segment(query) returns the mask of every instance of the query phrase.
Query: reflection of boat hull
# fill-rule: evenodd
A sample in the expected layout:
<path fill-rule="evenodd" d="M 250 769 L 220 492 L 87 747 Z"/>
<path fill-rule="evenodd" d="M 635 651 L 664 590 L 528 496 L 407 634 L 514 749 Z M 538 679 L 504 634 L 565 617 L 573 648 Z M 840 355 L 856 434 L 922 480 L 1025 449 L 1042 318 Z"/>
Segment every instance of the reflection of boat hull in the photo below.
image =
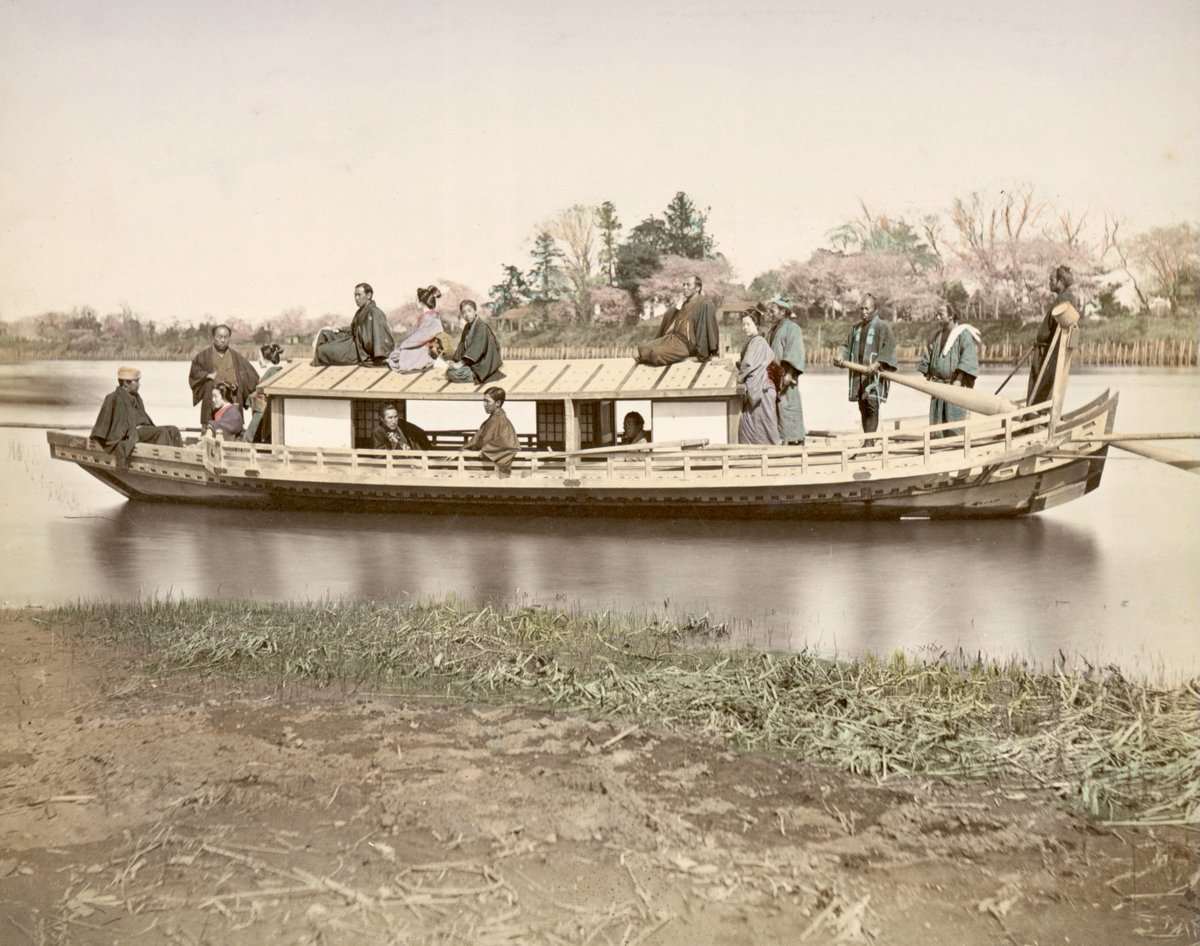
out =
<path fill-rule="evenodd" d="M 931 440 L 928 427 L 913 423 L 871 437 L 858 434 L 830 437 L 801 448 L 719 446 L 692 450 L 651 450 L 643 454 L 595 451 L 572 454 L 521 454 L 511 477 L 500 479 L 487 462 L 460 452 L 398 453 L 236 444 L 210 440 L 180 448 L 139 445 L 128 468 L 83 438 L 53 431 L 48 436 L 53 457 L 74 462 L 132 500 L 280 508 L 331 508 L 369 511 L 709 518 L 976 518 L 1033 514 L 1082 496 L 1099 486 L 1109 445 L 1086 438 L 1111 432 L 1118 398 L 1107 394 L 1052 423 L 1048 406 L 965 422 L 965 436 Z"/>

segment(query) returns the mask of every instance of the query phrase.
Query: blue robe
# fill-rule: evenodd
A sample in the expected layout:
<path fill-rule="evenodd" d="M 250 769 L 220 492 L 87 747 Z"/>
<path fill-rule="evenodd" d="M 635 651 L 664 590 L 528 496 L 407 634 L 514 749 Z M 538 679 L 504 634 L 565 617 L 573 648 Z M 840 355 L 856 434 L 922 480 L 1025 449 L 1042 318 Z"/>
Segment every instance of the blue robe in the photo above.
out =
<path fill-rule="evenodd" d="M 897 358 L 894 341 L 889 325 L 876 314 L 869 322 L 857 322 L 851 329 L 841 353 L 842 359 L 866 366 L 876 361 L 884 368 L 895 371 Z M 885 378 L 850 372 L 849 377 L 849 401 L 873 400 L 881 403 L 886 401 L 891 383 Z"/>
<path fill-rule="evenodd" d="M 802 332 L 799 325 L 790 318 L 782 318 L 771 330 L 769 341 L 775 359 L 782 365 L 784 373 L 784 388 L 779 398 L 779 421 L 781 440 L 786 443 L 802 441 L 806 438 L 806 429 L 804 421 L 801 394 L 796 383 L 798 376 L 805 371 L 805 352 Z"/>
<path fill-rule="evenodd" d="M 974 328 L 963 324 L 951 342 L 952 326 L 947 326 L 935 333 L 922 353 L 917 365 L 917 371 L 930 380 L 950 384 L 956 384 L 969 388 L 973 387 L 979 372 L 977 345 Z M 929 417 L 931 425 L 965 420 L 969 413 L 966 409 L 937 398 L 931 398 Z M 962 432 L 961 427 L 933 433 L 933 437 L 948 437 Z"/>

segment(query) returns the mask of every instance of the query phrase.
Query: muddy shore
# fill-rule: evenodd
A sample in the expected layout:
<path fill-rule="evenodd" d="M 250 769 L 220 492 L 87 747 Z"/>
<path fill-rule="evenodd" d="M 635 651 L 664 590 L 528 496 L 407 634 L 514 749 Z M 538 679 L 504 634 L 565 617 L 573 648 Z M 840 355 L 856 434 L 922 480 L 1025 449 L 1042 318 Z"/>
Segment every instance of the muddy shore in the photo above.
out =
<path fill-rule="evenodd" d="M 145 652 L 67 636 L 34 612 L 0 620 L 0 943 L 499 943 L 646 944 L 892 943 L 896 944 L 1193 942 L 1197 935 L 1196 826 L 1112 826 L 1073 812 L 1053 793 L 907 777 L 868 778 L 766 752 L 743 752 L 697 730 L 515 705 L 385 693 L 360 685 L 148 671 Z"/>

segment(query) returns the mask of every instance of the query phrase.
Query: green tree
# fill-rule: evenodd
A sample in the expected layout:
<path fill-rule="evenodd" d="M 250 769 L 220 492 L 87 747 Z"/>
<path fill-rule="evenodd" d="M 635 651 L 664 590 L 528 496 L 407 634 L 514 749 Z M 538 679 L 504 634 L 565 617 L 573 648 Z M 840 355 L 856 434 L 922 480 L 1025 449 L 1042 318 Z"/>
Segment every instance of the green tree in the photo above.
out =
<path fill-rule="evenodd" d="M 617 282 L 618 235 L 622 227 L 616 212 L 615 205 L 610 201 L 605 201 L 595 211 L 595 224 L 601 234 L 601 247 L 598 261 L 608 286 L 615 287 Z"/>
<path fill-rule="evenodd" d="M 662 249 L 665 255 L 675 255 L 693 259 L 709 259 L 713 257 L 713 240 L 706 230 L 708 211 L 700 212 L 685 192 L 678 191 L 664 212 L 666 242 Z"/>
<path fill-rule="evenodd" d="M 557 245 L 553 236 L 548 231 L 542 230 L 535 238 L 534 248 L 531 253 L 534 264 L 527 277 L 532 302 L 548 303 L 561 297 L 565 283 L 563 271 L 557 262 L 563 259 L 564 255 Z"/>
<path fill-rule="evenodd" d="M 504 279 L 490 288 L 489 295 L 493 313 L 498 315 L 509 309 L 526 304 L 530 298 L 530 289 L 523 273 L 514 265 L 508 264 L 503 267 Z"/>

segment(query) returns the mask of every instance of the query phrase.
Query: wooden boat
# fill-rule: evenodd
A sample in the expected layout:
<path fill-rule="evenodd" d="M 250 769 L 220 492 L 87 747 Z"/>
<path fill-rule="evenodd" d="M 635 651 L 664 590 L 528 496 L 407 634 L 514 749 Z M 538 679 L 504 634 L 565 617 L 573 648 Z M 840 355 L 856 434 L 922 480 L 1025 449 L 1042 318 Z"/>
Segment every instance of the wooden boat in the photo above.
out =
<path fill-rule="evenodd" d="M 503 377 L 481 386 L 452 384 L 432 372 L 407 376 L 376 368 L 291 365 L 265 384 L 272 407 L 272 443 L 252 444 L 204 438 L 179 448 L 139 444 L 125 467 L 88 438 L 51 430 L 47 435 L 53 457 L 74 463 L 124 495 L 135 500 L 275 507 L 328 507 L 376 512 L 388 510 L 620 516 L 735 517 L 963 518 L 1028 515 L 1080 497 L 1100 485 L 1119 398 L 1107 392 L 1070 413 L 1062 413 L 1060 390 L 1052 401 L 1028 406 L 1010 404 L 996 414 L 931 427 L 925 418 L 893 419 L 877 433 L 813 432 L 803 447 L 736 445 L 740 398 L 733 364 L 685 362 L 665 368 L 638 367 L 623 359 L 506 362 Z M 481 392 L 492 383 L 502 385 L 524 447 L 506 478 L 490 462 L 459 448 L 482 417 Z M 365 447 L 383 402 L 395 404 L 410 421 L 417 415 L 464 419 L 427 429 L 433 450 L 384 452 Z M 619 414 L 632 404 L 649 411 L 654 444 L 614 446 Z"/>

